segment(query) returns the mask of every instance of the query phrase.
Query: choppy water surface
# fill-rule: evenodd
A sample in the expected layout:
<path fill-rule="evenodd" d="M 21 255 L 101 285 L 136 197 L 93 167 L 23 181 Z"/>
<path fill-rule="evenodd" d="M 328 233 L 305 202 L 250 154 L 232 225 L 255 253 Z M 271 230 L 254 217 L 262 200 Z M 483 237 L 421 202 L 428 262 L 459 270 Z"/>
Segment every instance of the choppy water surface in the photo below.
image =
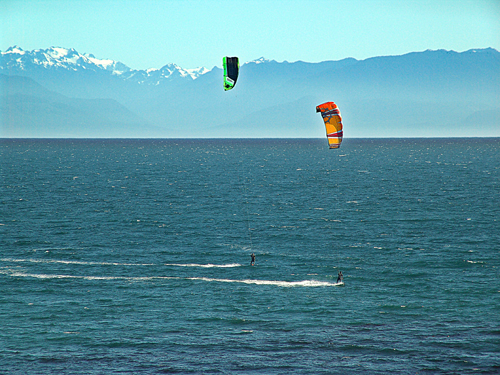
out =
<path fill-rule="evenodd" d="M 0 140 L 0 369 L 7 374 L 197 373 L 324 374 L 447 373 L 500 373 L 500 139 L 348 140 L 337 150 L 329 150 L 322 140 Z M 345 287 L 335 286 L 339 269 L 344 273 Z M 250 253 L 256 253 L 256 266 L 250 266 Z"/>

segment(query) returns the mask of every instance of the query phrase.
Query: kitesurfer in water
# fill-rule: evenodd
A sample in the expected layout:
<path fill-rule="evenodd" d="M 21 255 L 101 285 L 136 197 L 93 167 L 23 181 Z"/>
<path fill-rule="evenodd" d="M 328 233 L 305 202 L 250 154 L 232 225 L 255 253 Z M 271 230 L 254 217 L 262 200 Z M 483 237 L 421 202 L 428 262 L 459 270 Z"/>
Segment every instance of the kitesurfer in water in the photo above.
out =
<path fill-rule="evenodd" d="M 255 255 L 253 252 L 251 255 L 251 265 L 253 266 L 255 262 Z"/>
<path fill-rule="evenodd" d="M 341 271 L 340 270 L 338 274 L 337 283 L 344 281 L 343 280 L 343 275 Z"/>

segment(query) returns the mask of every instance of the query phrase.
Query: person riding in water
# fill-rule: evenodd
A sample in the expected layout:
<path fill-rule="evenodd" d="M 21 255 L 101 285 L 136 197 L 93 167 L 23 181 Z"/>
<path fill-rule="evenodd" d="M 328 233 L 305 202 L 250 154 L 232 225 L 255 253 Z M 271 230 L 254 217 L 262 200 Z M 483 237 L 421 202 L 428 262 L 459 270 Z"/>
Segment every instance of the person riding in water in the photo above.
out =
<path fill-rule="evenodd" d="M 255 261 L 255 255 L 253 252 L 251 255 L 251 265 L 254 265 Z"/>
<path fill-rule="evenodd" d="M 343 275 L 341 271 L 340 270 L 338 274 L 337 283 L 344 281 L 343 280 Z"/>

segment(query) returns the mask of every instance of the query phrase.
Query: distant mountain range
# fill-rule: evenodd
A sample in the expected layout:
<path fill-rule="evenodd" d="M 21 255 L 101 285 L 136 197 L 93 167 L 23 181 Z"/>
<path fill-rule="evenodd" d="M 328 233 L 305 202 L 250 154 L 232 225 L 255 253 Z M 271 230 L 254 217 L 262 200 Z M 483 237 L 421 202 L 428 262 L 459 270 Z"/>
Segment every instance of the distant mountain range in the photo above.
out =
<path fill-rule="evenodd" d="M 65 48 L 25 51 L 15 46 L 0 54 L 0 137 L 161 137 L 198 138 L 299 137 L 310 138 L 325 137 L 321 116 L 315 113 L 315 106 L 326 101 L 336 101 L 342 113 L 345 137 L 443 137 L 500 136 L 500 53 L 492 48 L 457 52 L 444 50 L 417 52 L 399 56 L 376 57 L 364 60 L 348 59 L 318 63 L 294 62 L 278 62 L 262 58 L 242 65 L 236 87 L 226 93 L 222 87 L 222 69 L 185 69 L 170 63 L 160 69 L 134 70 L 120 62 L 100 59 Z"/>

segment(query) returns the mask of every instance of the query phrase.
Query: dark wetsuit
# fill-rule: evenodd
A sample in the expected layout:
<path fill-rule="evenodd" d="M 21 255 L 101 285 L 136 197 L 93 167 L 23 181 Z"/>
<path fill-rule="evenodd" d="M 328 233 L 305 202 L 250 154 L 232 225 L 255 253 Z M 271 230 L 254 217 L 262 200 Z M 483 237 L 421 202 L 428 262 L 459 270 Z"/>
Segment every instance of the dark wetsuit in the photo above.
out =
<path fill-rule="evenodd" d="M 251 256 L 251 265 L 254 265 L 255 261 L 255 254 L 252 253 Z"/>
<path fill-rule="evenodd" d="M 337 283 L 341 282 L 343 280 L 343 276 L 342 272 L 339 272 L 337 280 Z"/>

